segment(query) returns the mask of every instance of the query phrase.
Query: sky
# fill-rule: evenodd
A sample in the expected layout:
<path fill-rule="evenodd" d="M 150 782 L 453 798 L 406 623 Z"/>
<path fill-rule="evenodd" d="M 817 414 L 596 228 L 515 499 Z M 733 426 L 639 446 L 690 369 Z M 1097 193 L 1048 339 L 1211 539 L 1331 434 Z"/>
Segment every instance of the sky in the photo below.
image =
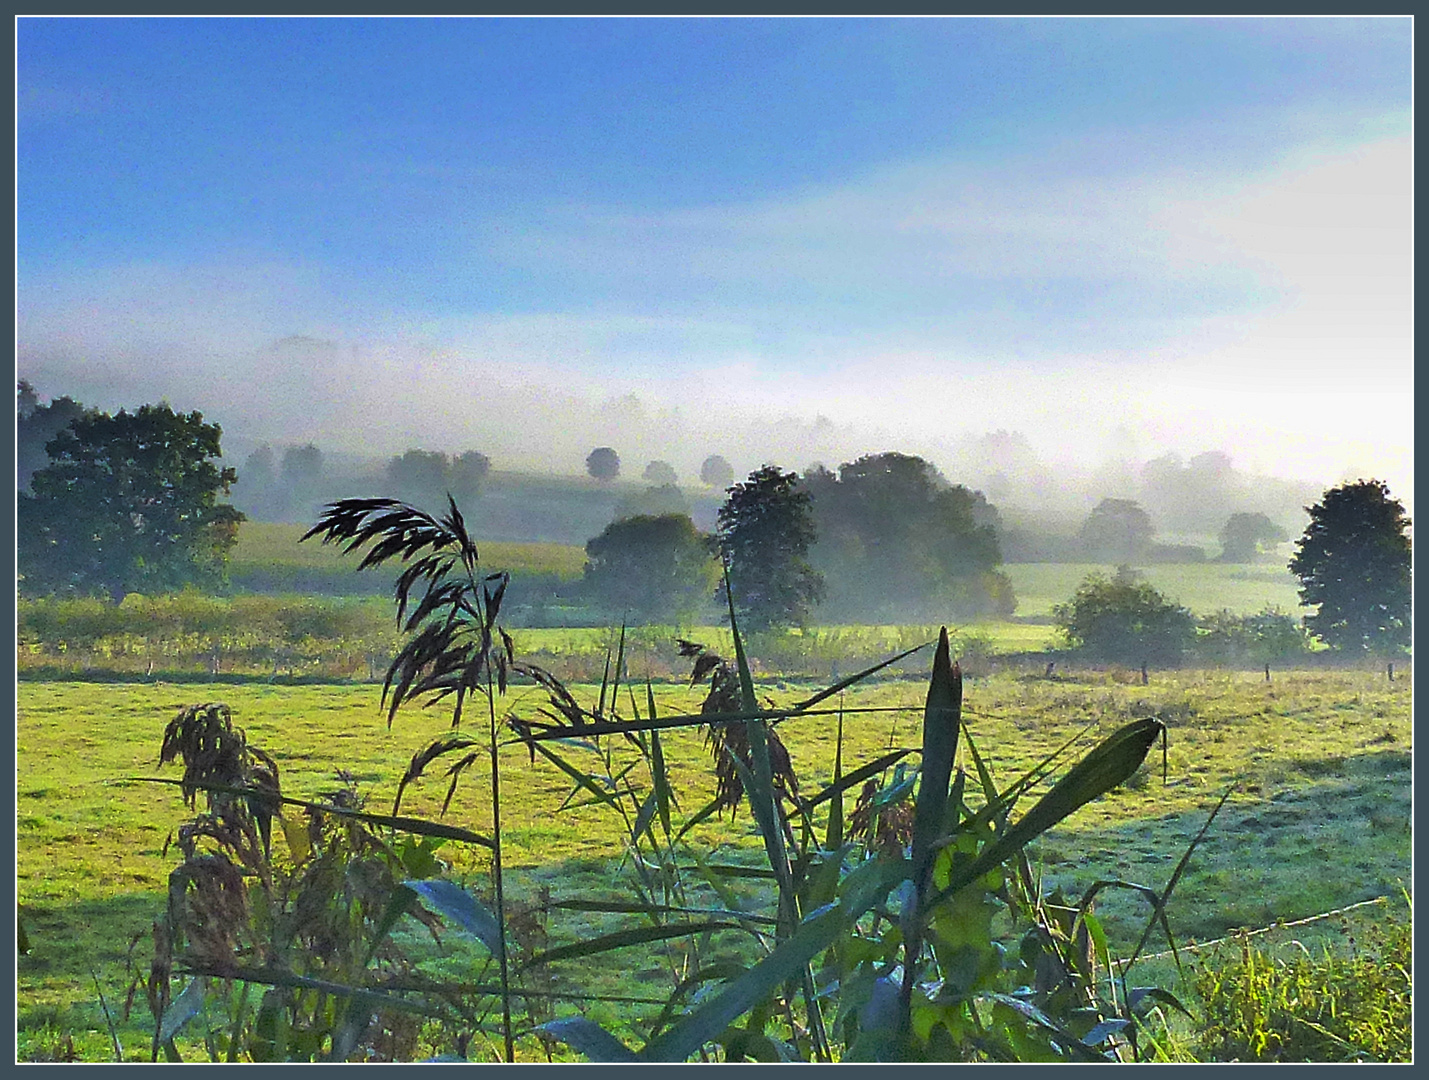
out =
<path fill-rule="evenodd" d="M 905 449 L 935 458 L 962 437 L 1000 429 L 1024 433 L 1045 461 L 1078 463 L 1223 449 L 1242 470 L 1326 482 L 1370 474 L 1412 493 L 1412 22 L 1406 18 L 1182 19 L 22 19 L 17 28 L 17 367 L 41 392 L 111 409 L 161 398 L 223 424 L 226 447 L 308 442 L 354 454 L 479 447 L 503 465 L 576 473 L 594 439 L 674 461 L 685 472 L 716 451 L 744 470 L 771 458 L 798 469 L 815 455 Z"/>

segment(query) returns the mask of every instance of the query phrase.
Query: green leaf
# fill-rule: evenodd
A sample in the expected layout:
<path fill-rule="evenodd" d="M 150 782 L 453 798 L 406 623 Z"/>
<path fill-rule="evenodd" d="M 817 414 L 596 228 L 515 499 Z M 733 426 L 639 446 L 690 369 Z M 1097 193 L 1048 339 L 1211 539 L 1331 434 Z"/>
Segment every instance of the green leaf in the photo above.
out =
<path fill-rule="evenodd" d="M 502 929 L 491 911 L 467 891 L 454 883 L 443 879 L 403 881 L 403 885 L 421 897 L 429 908 L 441 915 L 452 920 L 483 943 L 493 956 L 499 956 L 502 948 Z"/>
<path fill-rule="evenodd" d="M 832 943 L 846 923 L 845 913 L 833 904 L 814 912 L 799 925 L 795 932 L 762 961 L 738 978 L 726 984 L 722 990 L 647 1044 L 638 1055 L 644 1061 L 681 1062 L 698 1052 L 705 1044 L 716 1041 L 734 1021 L 774 993 L 783 983 L 800 976 L 805 966 Z"/>
<path fill-rule="evenodd" d="M 1174 994 L 1162 988 L 1154 987 L 1135 987 L 1130 989 L 1127 994 L 1128 1007 L 1134 1010 L 1140 1003 L 1148 998 L 1167 1005 L 1177 1010 L 1190 1019 L 1196 1019 L 1188 1008 L 1176 998 Z"/>
<path fill-rule="evenodd" d="M 576 1016 L 545 1023 L 537 1026 L 535 1030 L 549 1035 L 583 1054 L 589 1061 L 599 1063 L 624 1063 L 639 1062 L 639 1057 L 598 1024 L 584 1017 Z"/>
<path fill-rule="evenodd" d="M 738 923 L 725 920 L 702 921 L 631 928 L 555 948 L 533 955 L 523 966 L 523 970 L 558 961 L 603 953 L 628 946 L 727 929 L 744 929 Z"/>
<path fill-rule="evenodd" d="M 370 965 L 382 942 L 398 921 L 409 909 L 417 894 L 404 883 L 395 889 L 374 932 L 372 940 L 363 963 L 364 968 Z"/>
<path fill-rule="evenodd" d="M 182 993 L 175 999 L 165 1011 L 159 1029 L 159 1041 L 168 1042 L 191 1020 L 201 1011 L 205 1000 L 206 980 L 204 976 L 197 976 L 191 980 Z"/>
<path fill-rule="evenodd" d="M 926 889 L 935 849 L 934 843 L 942 833 L 946 819 L 948 793 L 961 725 L 962 681 L 960 670 L 951 660 L 947 629 L 942 627 L 940 634 L 925 704 L 919 789 L 915 806 L 911 851 L 913 881 L 921 898 Z"/>
<path fill-rule="evenodd" d="M 809 810 L 834 796 L 861 784 L 868 779 L 881 773 L 910 753 L 914 752 L 912 748 L 904 748 L 886 754 L 839 779 L 822 790 L 805 804 Z"/>
<path fill-rule="evenodd" d="M 1087 803 L 1125 782 L 1138 768 L 1164 725 L 1156 718 L 1146 718 L 1127 725 L 1110 735 L 1075 766 L 1014 825 L 969 863 L 955 867 L 948 886 L 933 898 L 932 903 L 940 902 L 992 870 L 1021 849 L 1028 843 Z"/>
<path fill-rule="evenodd" d="M 615 806 L 619 797 L 599 785 L 594 778 L 570 764 L 541 742 L 531 742 L 529 744 L 573 779 L 579 787 L 591 793 L 597 803 Z"/>
<path fill-rule="evenodd" d="M 925 642 L 889 658 L 846 678 L 814 695 L 791 706 L 792 711 L 799 712 L 808 709 L 850 686 L 867 678 L 882 669 L 903 659 L 927 647 L 931 642 Z"/>

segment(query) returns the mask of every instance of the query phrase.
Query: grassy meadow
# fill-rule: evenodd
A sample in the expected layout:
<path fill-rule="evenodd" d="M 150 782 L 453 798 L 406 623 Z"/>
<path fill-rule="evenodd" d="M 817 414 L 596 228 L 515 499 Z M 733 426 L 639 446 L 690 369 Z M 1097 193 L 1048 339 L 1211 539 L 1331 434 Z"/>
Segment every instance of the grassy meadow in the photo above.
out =
<path fill-rule="evenodd" d="M 1232 783 L 1237 789 L 1189 866 L 1168 911 L 1178 941 L 1217 939 L 1234 929 L 1295 920 L 1383 896 L 1394 899 L 1410 874 L 1411 679 L 1361 671 L 1282 672 L 1270 683 L 1251 673 L 1157 672 L 1148 686 L 1126 673 L 1084 671 L 1053 675 L 1010 668 L 966 682 L 964 715 L 997 778 L 1007 780 L 1090 723 L 1083 746 L 1130 717 L 1156 713 L 1170 726 L 1166 784 L 1156 750 L 1129 784 L 1088 806 L 1038 842 L 1032 855 L 1045 885 L 1076 895 L 1097 879 L 1117 877 L 1161 888 L 1218 797 Z M 445 710 L 404 710 L 389 731 L 372 685 L 313 685 L 21 682 L 18 712 L 18 893 L 31 947 L 18 966 L 20 1055 L 43 1058 L 64 1037 L 83 1061 L 114 1059 L 99 993 L 116 1017 L 123 1009 L 130 964 L 147 965 L 145 931 L 162 909 L 166 876 L 178 857 L 164 849 L 172 831 L 189 816 L 175 787 L 129 780 L 158 774 L 158 745 L 164 726 L 183 704 L 225 700 L 251 741 L 274 754 L 286 794 L 317 797 L 339 786 L 335 770 L 345 769 L 375 811 L 386 812 L 411 755 L 447 728 Z M 503 758 L 503 834 L 511 889 L 518 903 L 549 887 L 553 900 L 573 895 L 622 897 L 620 833 L 609 815 L 594 807 L 560 810 L 570 785 L 554 766 L 512 745 Z M 894 746 L 917 746 L 925 675 L 892 678 L 846 694 L 846 770 Z M 557 985 L 572 990 L 660 996 L 660 968 L 639 948 L 559 966 Z M 780 727 L 803 785 L 813 791 L 832 777 L 835 727 L 831 718 L 792 721 Z M 714 787 L 708 756 L 697 733 L 671 734 L 665 752 L 686 813 L 703 804 Z M 720 861 L 757 860 L 758 839 L 746 813 L 696 827 L 694 845 Z M 1129 952 L 1145 921 L 1146 903 L 1130 892 L 1105 892 L 1098 908 L 1115 951 Z M 446 819 L 481 832 L 491 827 L 485 783 L 474 774 L 464 779 Z M 615 925 L 619 917 L 553 912 L 548 929 L 552 945 L 577 940 Z M 141 997 L 117 1030 L 128 1060 L 147 1058 L 148 1016 Z M 437 817 L 446 784 L 438 776 L 409 788 L 402 812 Z M 483 859 L 450 845 L 440 851 L 456 876 L 484 888 Z M 669 682 L 656 688 L 662 712 L 697 708 L 704 691 Z M 513 687 L 502 709 L 529 715 L 542 701 L 534 688 Z M 620 1031 L 631 1015 L 606 1002 L 586 1013 Z M 791 700 L 799 689 L 766 677 L 760 693 L 777 702 Z M 1328 920 L 1297 932 L 1301 942 L 1337 934 L 1340 923 Z M 575 687 L 578 698 L 594 701 L 596 686 Z M 865 706 L 907 711 L 854 713 Z"/>

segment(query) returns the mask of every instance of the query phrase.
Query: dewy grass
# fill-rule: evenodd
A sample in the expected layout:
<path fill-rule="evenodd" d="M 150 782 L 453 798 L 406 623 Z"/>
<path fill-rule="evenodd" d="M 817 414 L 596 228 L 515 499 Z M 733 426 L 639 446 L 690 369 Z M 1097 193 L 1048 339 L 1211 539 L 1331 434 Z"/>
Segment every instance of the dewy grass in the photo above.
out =
<path fill-rule="evenodd" d="M 1357 672 L 1281 672 L 1269 686 L 1254 676 L 1191 672 L 1157 676 L 1149 687 L 1107 679 L 1001 675 L 970 681 L 964 715 L 996 774 L 1010 776 L 1091 720 L 1108 730 L 1133 715 L 1160 714 L 1170 726 L 1170 783 L 1163 789 L 1155 750 L 1144 773 L 1041 839 L 1031 850 L 1034 869 L 1072 894 L 1112 867 L 1122 876 L 1158 888 L 1219 790 L 1236 779 L 1241 785 L 1179 887 L 1169 915 L 1179 939 L 1218 937 L 1231 928 L 1298 918 L 1392 891 L 1409 873 L 1410 681 Z M 388 805 L 411 754 L 447 729 L 446 715 L 413 709 L 388 731 L 374 686 L 296 687 L 21 683 L 19 689 L 18 890 L 32 951 L 19 960 L 20 1024 L 39 1051 L 55 1047 L 56 1016 L 72 1027 L 76 1052 L 87 1061 L 113 1057 L 88 968 L 93 964 L 111 1004 L 122 995 L 130 940 L 156 918 L 173 856 L 162 853 L 169 833 L 186 815 L 174 789 L 117 783 L 126 776 L 155 775 L 159 733 L 181 705 L 226 700 L 251 739 L 272 752 L 282 768 L 285 793 L 308 798 L 332 787 L 333 769 L 345 767 L 377 806 Z M 601 876 L 621 844 L 608 816 L 593 808 L 558 811 L 569 785 L 550 765 L 529 766 L 523 748 L 502 751 L 504 840 L 513 894 L 519 898 L 545 883 L 559 895 L 570 875 Z M 845 762 L 870 760 L 889 746 L 917 745 L 922 686 L 897 679 L 844 695 L 851 706 L 906 706 L 910 712 L 851 715 L 845 720 Z M 778 728 L 806 785 L 832 779 L 837 720 L 832 715 L 784 723 Z M 679 790 L 698 800 L 713 794 L 713 781 L 699 735 L 681 731 L 665 738 L 665 754 Z M 698 827 L 698 842 L 732 860 L 760 848 L 746 812 Z M 1097 906 L 1115 948 L 1143 926 L 1146 905 L 1133 894 L 1107 892 Z M 489 827 L 479 780 L 460 790 L 446 820 L 480 831 Z M 446 785 L 435 780 L 416 784 L 404 798 L 404 811 L 436 818 Z M 567 913 L 550 927 L 552 944 L 573 940 L 604 925 L 596 915 Z M 655 689 L 662 713 L 697 709 L 702 690 L 669 685 Z M 642 980 L 615 962 L 593 969 L 601 987 L 637 990 Z M 505 705 L 519 712 L 538 703 L 536 693 L 517 687 Z M 120 1029 L 125 1049 L 146 1047 L 143 1029 Z M 779 702 L 798 695 L 766 683 L 759 691 Z M 480 870 L 475 854 L 453 868 L 460 876 Z M 597 687 L 573 687 L 582 701 L 594 701 Z"/>

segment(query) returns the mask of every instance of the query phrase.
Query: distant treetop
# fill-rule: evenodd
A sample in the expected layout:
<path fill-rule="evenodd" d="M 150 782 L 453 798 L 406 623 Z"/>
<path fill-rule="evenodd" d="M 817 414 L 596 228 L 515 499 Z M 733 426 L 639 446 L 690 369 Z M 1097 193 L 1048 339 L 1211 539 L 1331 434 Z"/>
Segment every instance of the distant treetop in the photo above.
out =
<path fill-rule="evenodd" d="M 620 459 L 615 450 L 609 447 L 597 447 L 590 452 L 586 459 L 586 466 L 588 474 L 599 481 L 608 482 L 618 477 L 620 470 Z"/>

